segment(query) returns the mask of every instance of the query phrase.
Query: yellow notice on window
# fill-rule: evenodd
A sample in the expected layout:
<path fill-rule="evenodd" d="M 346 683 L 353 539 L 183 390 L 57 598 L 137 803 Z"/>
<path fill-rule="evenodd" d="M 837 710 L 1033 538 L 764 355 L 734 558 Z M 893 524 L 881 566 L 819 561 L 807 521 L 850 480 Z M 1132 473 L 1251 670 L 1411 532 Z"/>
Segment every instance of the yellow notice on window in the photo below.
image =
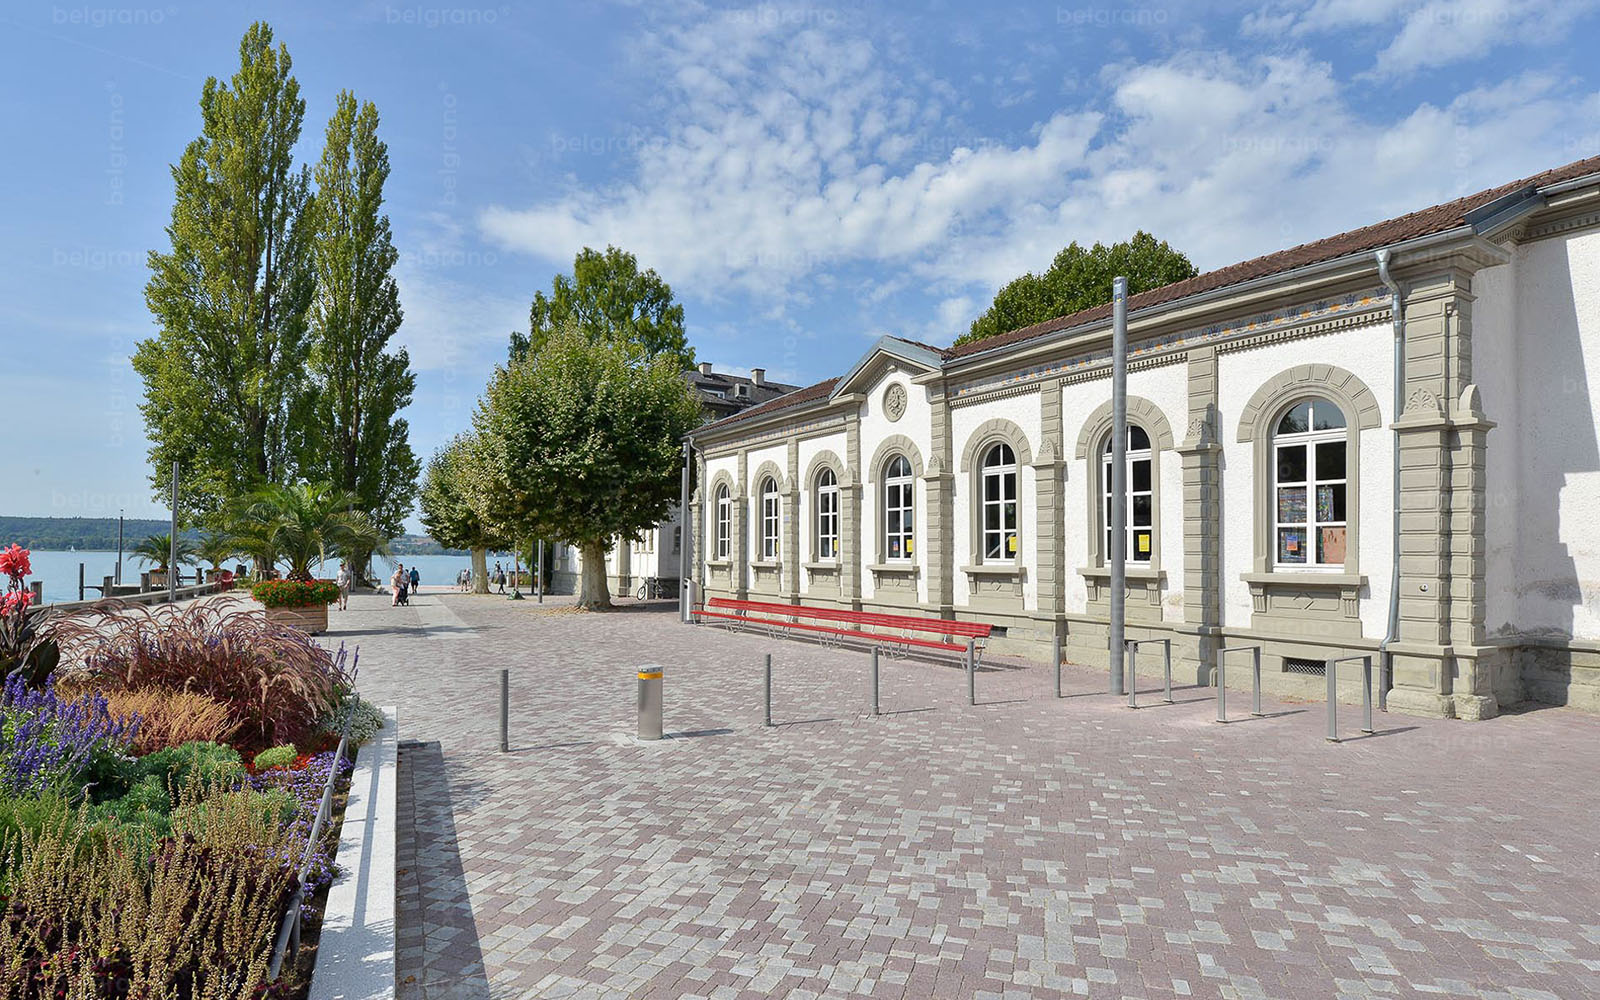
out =
<path fill-rule="evenodd" d="M 1008 538 L 1008 551 L 1014 554 L 1017 552 L 1018 540 L 1016 535 L 1010 535 Z"/>
<path fill-rule="evenodd" d="M 908 537 L 905 541 L 905 550 L 908 556 L 912 553 L 914 545 L 913 539 Z"/>
<path fill-rule="evenodd" d="M 1151 540 L 1149 535 L 1140 535 L 1138 538 L 1138 551 L 1143 554 L 1149 553 Z"/>

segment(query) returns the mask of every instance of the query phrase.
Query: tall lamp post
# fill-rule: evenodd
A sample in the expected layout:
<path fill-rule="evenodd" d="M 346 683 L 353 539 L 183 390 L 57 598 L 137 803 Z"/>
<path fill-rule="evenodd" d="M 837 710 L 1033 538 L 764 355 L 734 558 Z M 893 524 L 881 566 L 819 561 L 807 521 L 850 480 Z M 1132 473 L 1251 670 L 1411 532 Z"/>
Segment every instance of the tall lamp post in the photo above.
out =
<path fill-rule="evenodd" d="M 119 586 L 122 582 L 121 575 L 122 570 L 124 539 L 124 511 L 119 509 L 119 520 L 117 554 L 117 563 L 115 568 L 114 583 Z"/>
<path fill-rule="evenodd" d="M 513 591 L 508 600 L 518 601 L 526 599 L 520 592 L 520 543 L 514 542 L 513 548 L 514 552 Z"/>
<path fill-rule="evenodd" d="M 1110 693 L 1124 694 L 1126 557 L 1126 457 L 1127 435 L 1126 395 L 1127 359 L 1127 277 L 1115 277 L 1113 289 L 1112 385 L 1112 440 L 1110 525 L 1111 543 L 1110 553 L 1109 666 Z"/>

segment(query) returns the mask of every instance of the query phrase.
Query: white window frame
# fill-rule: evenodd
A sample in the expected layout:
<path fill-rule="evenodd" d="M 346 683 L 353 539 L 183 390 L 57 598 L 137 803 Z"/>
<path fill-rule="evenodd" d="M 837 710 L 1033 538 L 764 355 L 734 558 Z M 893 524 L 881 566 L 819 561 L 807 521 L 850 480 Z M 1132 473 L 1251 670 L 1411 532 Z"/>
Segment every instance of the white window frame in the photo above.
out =
<path fill-rule="evenodd" d="M 716 499 L 715 539 L 714 550 L 716 560 L 726 560 L 730 558 L 732 517 L 732 500 L 728 487 L 724 485 L 717 489 Z"/>
<path fill-rule="evenodd" d="M 983 449 L 978 482 L 980 556 L 982 563 L 1016 564 L 1021 553 L 1019 478 L 1014 448 L 1000 440 Z M 991 528 L 989 514 L 992 507 L 997 511 L 996 528 Z M 997 487 L 996 496 L 991 499 L 991 480 Z M 991 458 L 999 458 L 997 462 L 991 464 Z M 1007 505 L 1011 515 L 1007 519 Z"/>
<path fill-rule="evenodd" d="M 1348 419 L 1342 408 L 1328 398 L 1318 396 L 1298 399 L 1281 409 L 1273 422 L 1269 449 L 1271 488 L 1269 495 L 1271 526 L 1269 541 L 1273 569 L 1282 571 L 1343 572 L 1350 559 L 1348 514 L 1350 509 L 1349 472 L 1353 457 L 1350 453 Z M 1320 430 L 1310 429 L 1303 432 L 1279 433 L 1279 427 L 1290 412 L 1301 404 L 1311 404 L 1308 428 L 1315 428 L 1318 407 L 1326 407 L 1339 415 L 1339 426 Z M 1344 487 L 1345 520 L 1319 517 L 1318 495 L 1323 487 Z M 1346 536 L 1345 558 L 1337 562 L 1323 560 L 1320 553 L 1322 528 L 1344 527 Z M 1336 443 L 1345 447 L 1343 468 L 1337 477 L 1324 477 L 1318 467 L 1318 445 Z M 1285 481 L 1279 477 L 1283 466 L 1280 453 L 1302 447 L 1305 453 L 1305 479 Z M 1303 530 L 1304 561 L 1286 561 L 1282 560 L 1282 531 L 1297 529 Z M 1300 521 L 1284 520 L 1280 494 L 1283 489 L 1303 490 L 1304 519 Z"/>
<path fill-rule="evenodd" d="M 781 525 L 780 502 L 777 484 L 773 477 L 769 476 L 762 480 L 759 488 L 760 540 L 760 556 L 763 561 L 773 561 L 779 558 L 779 536 Z"/>
<path fill-rule="evenodd" d="M 1156 544 L 1156 491 L 1154 453 L 1148 432 L 1138 425 L 1130 423 L 1128 427 L 1129 442 L 1125 455 L 1125 554 L 1129 561 L 1153 566 Z M 1100 524 L 1103 564 L 1109 565 L 1111 557 L 1112 493 L 1112 437 L 1108 434 L 1102 451 Z M 1134 499 L 1147 496 L 1150 501 L 1150 524 L 1136 526 L 1134 522 Z M 1134 470 L 1140 462 L 1148 467 L 1148 489 L 1135 489 Z M 1142 554 L 1136 545 L 1139 532 L 1149 534 L 1149 547 Z M 1143 445 L 1135 448 L 1135 431 L 1145 439 Z"/>
<path fill-rule="evenodd" d="M 839 537 L 840 495 L 836 475 L 832 470 L 825 468 L 818 474 L 815 491 L 816 513 L 816 551 L 818 560 L 838 562 L 839 557 Z"/>
<path fill-rule="evenodd" d="M 896 454 L 885 463 L 881 509 L 883 516 L 883 558 L 885 562 L 910 562 L 914 556 L 915 502 L 915 483 L 911 463 L 907 457 Z M 890 529 L 891 514 L 895 514 L 898 527 Z"/>

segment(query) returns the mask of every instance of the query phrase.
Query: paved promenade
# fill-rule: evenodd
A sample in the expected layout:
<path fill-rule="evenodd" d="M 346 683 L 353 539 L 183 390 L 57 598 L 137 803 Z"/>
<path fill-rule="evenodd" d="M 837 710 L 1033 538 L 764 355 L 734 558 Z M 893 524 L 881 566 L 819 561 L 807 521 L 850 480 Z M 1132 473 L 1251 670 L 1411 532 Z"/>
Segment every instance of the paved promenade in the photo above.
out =
<path fill-rule="evenodd" d="M 868 715 L 866 655 L 677 623 L 674 608 L 593 615 L 498 598 L 428 593 L 395 610 L 385 597 L 357 597 L 328 638 L 360 644 L 362 693 L 400 708 L 400 998 L 1095 997 L 1407 997 L 1580 998 L 1600 995 L 1600 718 L 1550 708 L 1476 724 L 1378 716 L 1378 735 L 1358 739 L 1358 708 L 1345 709 L 1346 743 L 1323 743 L 1324 706 L 1267 702 L 1267 719 L 1248 718 L 1248 692 L 1229 698 L 1236 723 L 1215 725 L 1211 690 L 1178 689 L 1175 703 L 1129 711 L 1102 690 L 1102 670 L 1068 669 L 1066 698 L 1056 700 L 1048 668 L 1003 667 L 981 672 L 973 708 L 959 668 L 885 659 L 881 718 Z M 668 739 L 652 746 L 633 741 L 635 666 L 664 665 Z M 498 668 L 512 670 L 511 754 L 497 753 Z M 775 658 L 775 728 L 761 726 L 761 655 Z"/>

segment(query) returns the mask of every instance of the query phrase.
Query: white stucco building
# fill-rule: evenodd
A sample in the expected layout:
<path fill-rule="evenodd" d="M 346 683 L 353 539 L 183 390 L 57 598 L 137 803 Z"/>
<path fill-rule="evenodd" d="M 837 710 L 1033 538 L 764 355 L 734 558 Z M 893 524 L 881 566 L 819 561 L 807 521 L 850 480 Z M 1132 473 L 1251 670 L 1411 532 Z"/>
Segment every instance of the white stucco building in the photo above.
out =
<path fill-rule="evenodd" d="M 1175 640 L 1185 678 L 1209 680 L 1219 647 L 1260 644 L 1270 688 L 1321 697 L 1323 660 L 1382 650 L 1392 666 L 1390 709 L 1479 719 L 1524 699 L 1600 709 L 1600 386 L 1586 372 L 1600 357 L 1600 157 L 1134 296 L 1129 300 L 1128 635 Z M 709 424 L 691 437 L 698 467 L 694 504 L 696 602 L 718 595 L 985 620 L 997 625 L 997 647 L 1042 656 L 1058 636 L 1073 660 L 1106 663 L 1110 306 L 1101 307 L 949 350 L 886 336 L 846 373 Z"/>

